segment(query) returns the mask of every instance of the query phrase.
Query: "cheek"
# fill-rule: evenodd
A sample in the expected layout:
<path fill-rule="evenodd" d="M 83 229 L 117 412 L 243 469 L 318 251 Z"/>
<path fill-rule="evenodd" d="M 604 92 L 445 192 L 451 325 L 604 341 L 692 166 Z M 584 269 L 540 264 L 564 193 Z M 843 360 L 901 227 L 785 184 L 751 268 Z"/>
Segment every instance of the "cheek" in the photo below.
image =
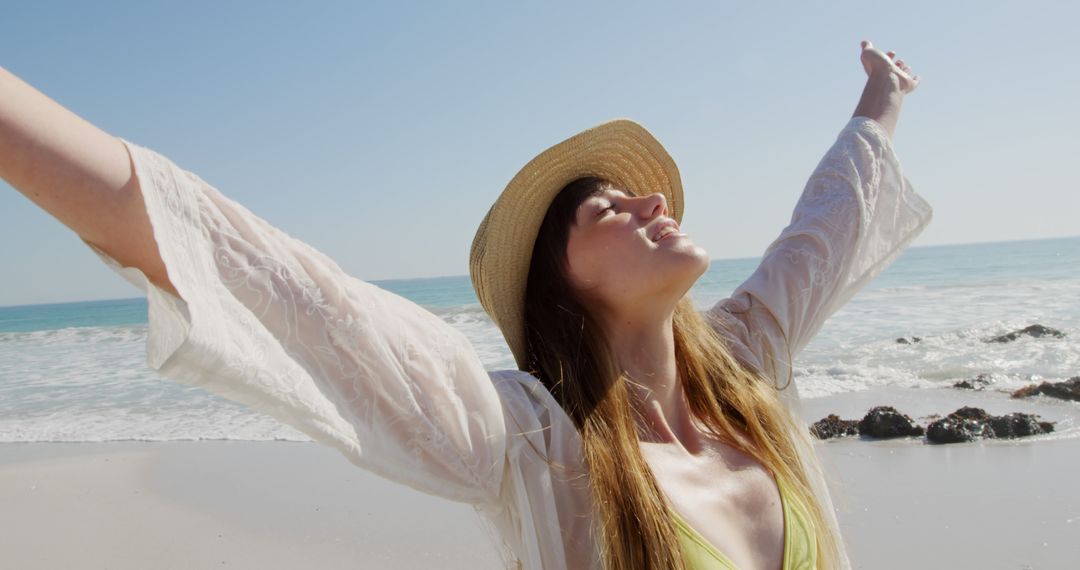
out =
<path fill-rule="evenodd" d="M 588 248 L 584 247 L 578 242 L 571 240 L 567 246 L 567 260 L 568 270 L 571 277 L 581 277 L 587 268 L 592 264 L 591 259 L 591 253 Z"/>
<path fill-rule="evenodd" d="M 611 254 L 604 251 L 608 248 L 594 239 L 589 241 L 581 240 L 572 240 L 568 243 L 567 252 L 568 266 L 570 277 L 579 284 L 591 282 L 602 276 L 605 270 L 606 258 Z"/>
<path fill-rule="evenodd" d="M 641 251 L 635 248 L 634 244 L 627 241 L 618 239 L 602 240 L 597 239 L 585 247 L 579 247 L 571 253 L 574 257 L 570 259 L 570 274 L 576 283 L 592 287 L 613 285 L 631 276 L 638 275 L 642 271 L 641 262 L 644 258 Z"/>

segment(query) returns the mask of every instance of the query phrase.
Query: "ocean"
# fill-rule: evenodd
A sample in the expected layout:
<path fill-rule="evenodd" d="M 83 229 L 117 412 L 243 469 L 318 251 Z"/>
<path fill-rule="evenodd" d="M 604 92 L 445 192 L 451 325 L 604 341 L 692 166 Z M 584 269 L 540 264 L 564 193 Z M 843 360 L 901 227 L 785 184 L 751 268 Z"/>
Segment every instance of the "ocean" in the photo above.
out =
<path fill-rule="evenodd" d="M 1041 396 L 1023 400 L 1010 399 L 1008 392 L 1035 382 L 1064 380 L 1080 374 L 1080 237 L 911 248 L 834 315 L 797 358 L 795 374 L 808 422 L 837 411 L 846 419 L 859 419 L 871 405 L 894 405 L 924 425 L 929 414 L 944 415 L 963 405 L 979 405 L 992 413 L 1029 412 L 1056 423 L 1055 433 L 1036 437 L 1046 439 L 1080 437 L 1080 402 L 1066 402 Z M 269 417 L 201 390 L 159 377 L 146 363 L 147 304 L 144 297 L 117 300 L 0 307 L 0 442 L 66 442 L 208 440 L 276 440 L 309 441 L 309 437 Z M 426 279 L 371 281 L 376 285 L 421 304 L 467 335 L 488 370 L 516 367 L 501 335 L 478 304 L 467 275 Z M 727 296 L 756 268 L 761 258 L 715 260 L 690 292 L 695 305 L 704 310 Z M 1038 323 L 1067 333 L 1064 339 L 1023 337 L 1011 343 L 985 343 L 984 339 Z M 952 383 L 987 373 L 994 384 L 983 393 L 952 388 Z M 917 344 L 898 344 L 897 337 L 921 337 Z"/>

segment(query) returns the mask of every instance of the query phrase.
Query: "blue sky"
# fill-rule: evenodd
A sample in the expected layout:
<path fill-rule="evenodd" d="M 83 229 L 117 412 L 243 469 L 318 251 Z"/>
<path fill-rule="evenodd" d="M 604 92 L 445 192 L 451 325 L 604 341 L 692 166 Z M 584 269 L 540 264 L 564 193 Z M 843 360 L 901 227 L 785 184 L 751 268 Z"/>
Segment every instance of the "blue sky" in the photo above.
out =
<path fill-rule="evenodd" d="M 618 116 L 644 123 L 670 151 L 681 169 L 688 204 L 682 227 L 716 259 L 758 257 L 786 224 L 807 177 L 852 114 L 866 78 L 858 59 L 861 38 L 898 52 L 924 81 L 905 101 L 894 142 L 906 176 L 935 209 L 935 219 L 914 246 L 1061 237 L 1080 234 L 1080 190 L 1075 171 L 1080 90 L 1074 63 L 1080 48 L 1074 28 L 1080 10 L 1066 2 L 1035 4 L 831 2 L 823 6 L 703 2 L 456 3 L 114 2 L 22 2 L 5 7 L 0 64 L 79 115 L 111 133 L 162 153 L 275 225 L 332 256 L 348 273 L 367 280 L 467 274 L 468 250 L 477 225 L 508 180 L 537 152 L 585 128 Z M 67 228 L 0 181 L 0 257 L 5 263 L 0 305 L 133 297 L 139 292 L 104 266 Z"/>

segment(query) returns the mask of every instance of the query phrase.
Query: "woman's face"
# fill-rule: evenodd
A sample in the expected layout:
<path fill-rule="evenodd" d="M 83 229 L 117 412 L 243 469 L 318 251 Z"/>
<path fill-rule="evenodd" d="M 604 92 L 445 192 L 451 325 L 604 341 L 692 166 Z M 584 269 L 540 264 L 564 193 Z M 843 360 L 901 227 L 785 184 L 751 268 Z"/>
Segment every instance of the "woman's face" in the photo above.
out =
<path fill-rule="evenodd" d="M 571 226 L 567 246 L 568 276 L 572 284 L 584 297 L 610 312 L 636 311 L 657 303 L 667 303 L 673 306 L 709 267 L 708 253 L 677 230 L 659 240 L 655 239 L 666 225 L 674 225 L 662 193 L 638 197 L 616 188 L 608 188 L 597 195 L 588 197 L 577 209 L 574 222 Z"/>

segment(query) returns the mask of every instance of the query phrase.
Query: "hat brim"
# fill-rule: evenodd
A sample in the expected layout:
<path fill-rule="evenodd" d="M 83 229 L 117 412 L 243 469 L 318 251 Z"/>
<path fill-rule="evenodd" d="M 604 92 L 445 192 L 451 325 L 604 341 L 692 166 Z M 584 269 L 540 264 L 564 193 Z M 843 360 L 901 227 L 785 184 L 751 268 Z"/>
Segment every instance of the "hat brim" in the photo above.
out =
<path fill-rule="evenodd" d="M 527 278 L 536 237 L 548 208 L 561 189 L 577 178 L 591 176 L 604 178 L 638 196 L 662 192 L 667 200 L 670 215 L 680 224 L 683 211 L 683 193 L 678 167 L 664 148 L 641 124 L 625 119 L 615 119 L 585 130 L 547 149 L 535 157 L 516 174 L 489 210 L 476 232 L 470 252 L 470 276 L 477 296 L 485 310 L 500 329 L 510 348 L 519 369 L 526 370 L 526 343 L 524 331 L 524 307 Z"/>

